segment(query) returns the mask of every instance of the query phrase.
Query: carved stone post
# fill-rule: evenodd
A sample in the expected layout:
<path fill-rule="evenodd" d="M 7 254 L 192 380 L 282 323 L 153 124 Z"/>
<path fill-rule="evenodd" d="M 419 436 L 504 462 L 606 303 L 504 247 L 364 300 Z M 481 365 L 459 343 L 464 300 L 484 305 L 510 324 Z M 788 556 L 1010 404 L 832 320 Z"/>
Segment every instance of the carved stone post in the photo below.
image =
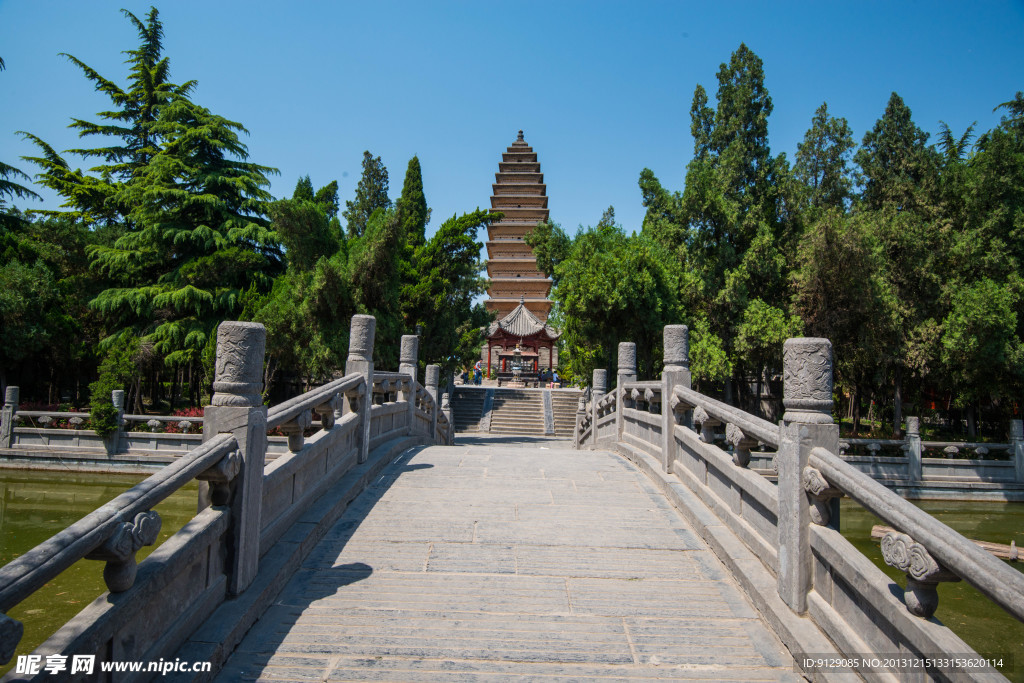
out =
<path fill-rule="evenodd" d="M 598 438 L 598 432 L 597 428 L 599 413 L 598 402 L 607 392 L 607 370 L 603 369 L 594 369 L 592 379 L 592 393 L 591 397 L 592 407 L 592 419 L 591 444 L 596 445 Z"/>
<path fill-rule="evenodd" d="M 441 403 L 441 409 L 447 420 L 448 424 L 448 431 L 445 440 L 446 445 L 454 445 L 454 425 L 452 408 L 449 399 L 449 395 L 446 391 L 442 396 Z"/>
<path fill-rule="evenodd" d="M 1019 483 L 1024 483 L 1024 421 L 1020 420 L 1011 420 L 1011 453 L 1014 459 L 1016 480 Z"/>
<path fill-rule="evenodd" d="M 113 405 L 117 412 L 115 419 L 117 427 L 116 431 L 103 438 L 105 448 L 108 455 L 113 455 L 119 452 L 124 433 L 124 414 L 125 392 L 122 390 L 113 390 L 111 399 Z"/>
<path fill-rule="evenodd" d="M 920 432 L 920 422 L 918 417 L 907 416 L 906 421 L 906 432 L 905 437 L 908 462 L 908 480 L 912 483 L 920 483 L 923 477 L 922 460 L 922 442 Z"/>
<path fill-rule="evenodd" d="M 14 421 L 14 417 L 18 407 L 19 397 L 19 387 L 10 385 L 6 387 L 4 404 L 0 416 L 0 448 L 10 448 L 12 443 Z"/>
<path fill-rule="evenodd" d="M 824 447 L 834 452 L 838 452 L 838 427 L 831 418 L 833 375 L 832 345 L 829 340 L 821 338 L 796 338 L 785 341 L 783 351 L 784 373 L 784 390 L 783 403 L 785 408 L 780 433 L 780 446 L 777 454 L 779 507 L 778 525 L 779 533 L 779 557 L 778 588 L 780 596 L 796 614 L 803 614 L 807 608 L 807 595 L 812 586 L 812 559 L 809 540 L 812 503 L 802 481 L 811 450 L 815 447 Z M 829 520 L 838 526 L 838 498 Z"/>
<path fill-rule="evenodd" d="M 231 564 L 229 568 L 228 589 L 231 595 L 238 595 L 251 584 L 258 570 L 260 542 L 263 476 L 267 446 L 267 408 L 262 403 L 262 382 L 266 340 L 266 330 L 261 323 L 226 321 L 218 326 L 215 368 L 211 405 L 204 410 L 204 442 L 221 433 L 232 433 L 236 439 L 241 460 L 240 472 L 235 479 L 235 490 L 230 501 L 233 525 L 232 532 L 233 552 L 229 553 Z M 209 505 L 209 485 L 203 481 L 200 488 L 200 509 Z"/>
<path fill-rule="evenodd" d="M 580 431 L 582 423 L 586 415 L 585 402 L 585 398 L 583 394 L 581 394 L 578 400 L 577 409 L 575 417 L 574 442 L 574 448 L 577 449 L 580 447 Z"/>
<path fill-rule="evenodd" d="M 632 342 L 621 342 L 618 346 L 618 363 L 616 391 L 617 396 L 616 409 L 616 441 L 621 440 L 624 428 L 624 409 L 627 395 L 622 386 L 628 382 L 635 382 L 637 377 L 636 345 Z"/>
<path fill-rule="evenodd" d="M 358 463 L 367 461 L 369 451 L 371 420 L 371 408 L 373 397 L 373 378 L 374 370 L 373 353 L 376 321 L 374 316 L 358 314 L 351 317 L 349 352 L 346 362 L 345 375 L 358 373 L 364 376 L 366 391 L 355 401 L 359 406 L 354 408 L 359 414 L 361 423 L 359 429 L 360 438 L 359 443 Z"/>
<path fill-rule="evenodd" d="M 431 417 L 428 438 L 433 442 L 436 438 L 438 415 L 441 405 L 439 394 L 440 368 L 437 364 L 427 365 L 425 374 L 426 390 L 432 399 Z M 452 423 L 449 428 L 454 432 L 454 426 Z"/>
<path fill-rule="evenodd" d="M 664 468 L 666 472 L 671 472 L 676 453 L 676 445 L 674 435 L 674 427 L 678 424 L 677 415 L 672 406 L 672 397 L 676 386 L 683 386 L 689 388 L 691 384 L 691 374 L 689 368 L 689 340 L 687 325 L 666 325 L 663 331 L 663 344 L 664 350 L 663 361 L 661 406 L 662 422 L 662 435 L 661 444 Z"/>
<path fill-rule="evenodd" d="M 415 403 L 418 375 L 418 357 L 419 337 L 415 335 L 403 335 L 401 339 L 399 369 L 399 373 L 409 375 L 411 379 L 411 384 L 408 392 L 403 392 L 399 399 L 408 402 L 407 422 L 408 426 L 407 434 L 412 434 L 416 426 L 415 413 L 416 407 Z"/>

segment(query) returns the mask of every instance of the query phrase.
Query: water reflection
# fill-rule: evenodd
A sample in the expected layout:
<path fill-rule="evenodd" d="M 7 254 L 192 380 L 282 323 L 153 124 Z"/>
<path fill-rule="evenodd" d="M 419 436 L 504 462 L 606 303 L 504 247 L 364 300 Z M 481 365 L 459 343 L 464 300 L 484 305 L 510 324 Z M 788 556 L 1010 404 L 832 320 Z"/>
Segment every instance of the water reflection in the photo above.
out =
<path fill-rule="evenodd" d="M 1024 626 L 967 583 L 962 581 L 954 583 L 941 583 L 938 588 L 939 606 L 935 616 L 980 654 L 1012 654 L 1014 669 L 1002 672 L 1013 681 L 1024 681 Z M 919 507 L 970 539 L 1006 544 L 1014 541 L 1019 548 L 1024 544 L 1024 503 L 990 503 L 947 501 L 912 501 Z M 841 533 L 901 587 L 906 587 L 905 574 L 883 563 L 879 542 L 870 539 L 872 525 L 884 523 L 854 503 L 844 499 L 841 504 Z M 1024 562 L 1009 562 L 1011 566 L 1024 573 Z"/>
<path fill-rule="evenodd" d="M 125 474 L 0 470 L 0 566 L 13 560 L 143 480 L 145 475 Z M 81 560 L 48 583 L 28 599 L 11 610 L 7 615 L 25 624 L 25 634 L 15 654 L 29 653 L 106 589 L 102 580 L 103 561 Z M 196 514 L 197 485 L 193 482 L 154 508 L 162 517 L 162 527 L 157 543 L 140 550 L 136 557 L 140 561 L 161 543 L 175 533 Z M 15 664 L 16 657 L 6 666 L 0 666 L 0 677 Z"/>

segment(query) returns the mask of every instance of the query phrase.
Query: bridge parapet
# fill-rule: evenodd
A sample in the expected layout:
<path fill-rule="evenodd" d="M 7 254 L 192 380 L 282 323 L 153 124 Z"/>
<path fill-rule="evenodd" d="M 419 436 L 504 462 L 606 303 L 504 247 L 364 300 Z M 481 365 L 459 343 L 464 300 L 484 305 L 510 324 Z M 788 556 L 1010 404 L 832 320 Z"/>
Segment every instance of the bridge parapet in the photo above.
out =
<path fill-rule="evenodd" d="M 98 653 L 100 659 L 157 661 L 169 657 L 233 595 L 245 599 L 256 590 L 261 600 L 267 588 L 252 585 L 268 560 L 272 571 L 285 572 L 290 564 L 278 565 L 282 541 L 302 533 L 323 533 L 333 520 L 319 512 L 307 519 L 329 490 L 345 487 L 343 501 L 328 506 L 335 518 L 395 453 L 414 444 L 451 443 L 452 425 L 437 397 L 437 366 L 428 367 L 426 388 L 415 380 L 415 346 L 403 345 L 403 373 L 375 372 L 372 359 L 375 320 L 370 316 L 353 317 L 346 376 L 268 409 L 262 403 L 262 373 L 266 330 L 260 324 L 227 322 L 219 326 L 214 394 L 204 416 L 202 443 L 147 479 L 0 570 L 0 663 L 9 662 L 23 633 L 22 625 L 4 614 L 81 557 L 106 560 L 105 577 L 111 596 L 102 595 L 36 651 L 43 654 Z M 200 480 L 198 515 L 136 567 L 135 551 L 155 540 L 160 520 L 151 508 L 193 479 Z M 279 427 L 288 434 L 288 452 L 268 462 L 268 431 Z M 313 543 L 284 543 L 296 563 Z M 17 392 L 6 392 L 5 425 L 16 412 Z M 249 627 L 231 625 L 239 639 Z M 254 620 L 260 612 L 255 607 L 245 617 Z M 62 680 L 60 676 L 40 676 L 46 680 Z M 229 653 L 231 644 L 217 644 Z"/>
<path fill-rule="evenodd" d="M 779 635 L 795 654 L 813 652 L 797 626 L 787 627 L 787 618 L 808 617 L 841 655 L 870 653 L 933 656 L 939 653 L 971 653 L 971 647 L 931 617 L 937 605 L 937 582 L 965 580 L 1014 617 L 1024 622 L 1024 576 L 841 458 L 838 426 L 832 422 L 832 346 L 826 339 L 790 339 L 784 345 L 784 417 L 777 425 L 691 389 L 680 351 L 682 341 L 666 347 L 666 375 L 659 381 L 637 381 L 620 373 L 620 385 L 610 393 L 593 392 L 591 404 L 579 412 L 576 447 L 616 448 L 643 468 L 682 509 L 695 506 L 706 512 L 691 510 L 688 516 L 770 620 L 779 625 Z M 907 574 L 906 588 L 902 590 L 839 533 L 839 497 L 848 496 L 897 530 L 882 540 L 884 560 Z M 748 467 L 753 449 L 768 451 L 777 468 L 777 483 Z M 993 675 L 992 669 L 951 672 L 947 669 L 928 672 L 939 679 Z M 907 439 L 920 445 L 920 432 L 911 425 Z M 685 333 L 672 329 L 675 340 Z"/>

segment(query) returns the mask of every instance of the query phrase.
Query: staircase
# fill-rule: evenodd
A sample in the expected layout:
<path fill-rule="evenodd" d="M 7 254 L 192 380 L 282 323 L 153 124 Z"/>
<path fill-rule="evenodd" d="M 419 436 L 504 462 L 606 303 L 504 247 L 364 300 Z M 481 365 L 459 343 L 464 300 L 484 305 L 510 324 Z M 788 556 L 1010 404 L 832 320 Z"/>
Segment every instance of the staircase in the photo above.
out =
<path fill-rule="evenodd" d="M 583 394 L 580 390 L 557 389 L 551 391 L 551 403 L 553 415 L 555 436 L 561 438 L 572 438 L 574 431 L 579 397 Z"/>
<path fill-rule="evenodd" d="M 536 390 L 496 389 L 494 395 L 490 426 L 490 434 L 508 434 L 545 436 L 542 391 Z"/>
<path fill-rule="evenodd" d="M 480 432 L 480 423 L 483 417 L 483 409 L 485 401 L 485 390 L 481 388 L 472 389 L 468 388 L 457 388 L 454 393 L 454 399 L 452 403 L 453 417 L 456 432 Z"/>

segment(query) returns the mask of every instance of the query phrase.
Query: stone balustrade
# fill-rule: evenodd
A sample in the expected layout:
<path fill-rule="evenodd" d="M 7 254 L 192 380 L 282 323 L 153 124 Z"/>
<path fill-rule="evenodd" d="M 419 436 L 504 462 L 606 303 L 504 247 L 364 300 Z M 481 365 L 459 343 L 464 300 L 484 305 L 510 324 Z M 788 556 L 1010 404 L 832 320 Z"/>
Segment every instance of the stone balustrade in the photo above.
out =
<path fill-rule="evenodd" d="M 438 400 L 438 367 L 428 365 L 425 388 L 416 381 L 417 344 L 403 343 L 402 372 L 375 372 L 372 359 L 375 319 L 357 315 L 352 320 L 345 376 L 269 409 L 262 404 L 262 375 L 266 331 L 257 323 L 225 322 L 218 329 L 214 394 L 204 413 L 202 435 L 184 435 L 203 442 L 117 498 L 0 569 L 0 663 L 9 661 L 23 633 L 22 625 L 4 614 L 81 558 L 104 560 L 107 589 L 123 598 L 98 598 L 39 649 L 47 654 L 95 652 L 102 658 L 149 660 L 172 658 L 178 647 L 198 629 L 232 597 L 260 606 L 269 594 L 263 589 L 249 590 L 263 566 L 280 581 L 296 567 L 315 543 L 295 540 L 324 533 L 350 502 L 396 454 L 414 444 L 451 443 L 454 435 L 446 393 Z M 161 522 L 152 507 L 195 478 L 200 481 L 197 516 L 138 565 L 134 552 L 155 540 Z M 287 451 L 268 459 L 268 431 L 277 427 L 287 433 Z M 17 412 L 17 387 L 8 389 L 2 419 L 9 426 Z M 252 608 L 241 617 L 239 638 L 262 610 Z M 4 431 L 9 440 L 17 430 Z"/>
<path fill-rule="evenodd" d="M 938 602 L 935 586 L 942 581 L 966 580 L 1016 618 L 1024 621 L 1024 576 L 890 490 L 840 456 L 839 430 L 832 418 L 832 350 L 828 339 L 789 339 L 784 346 L 784 417 L 777 425 L 694 391 L 690 386 L 687 334 L 683 325 L 666 328 L 665 369 L 661 381 L 636 381 L 635 357 L 628 345 L 620 345 L 617 388 L 609 392 L 603 382 L 608 374 L 596 370 L 591 402 L 577 410 L 576 447 L 617 449 L 649 474 L 710 544 L 793 652 L 835 652 L 840 655 L 895 652 L 922 655 L 971 652 L 971 648 L 932 617 Z M 882 541 L 885 561 L 907 573 L 906 587 L 898 587 L 839 533 L 839 499 L 845 495 L 897 529 Z M 916 418 L 910 418 L 904 446 L 927 468 Z M 1013 421 L 1010 446 L 1016 459 L 1006 464 L 1018 472 L 1024 436 L 1020 421 Z M 777 482 L 750 468 L 752 458 L 775 463 Z M 963 672 L 932 672 L 940 678 L 991 676 L 992 670 Z M 807 618 L 816 630 L 806 630 Z"/>

